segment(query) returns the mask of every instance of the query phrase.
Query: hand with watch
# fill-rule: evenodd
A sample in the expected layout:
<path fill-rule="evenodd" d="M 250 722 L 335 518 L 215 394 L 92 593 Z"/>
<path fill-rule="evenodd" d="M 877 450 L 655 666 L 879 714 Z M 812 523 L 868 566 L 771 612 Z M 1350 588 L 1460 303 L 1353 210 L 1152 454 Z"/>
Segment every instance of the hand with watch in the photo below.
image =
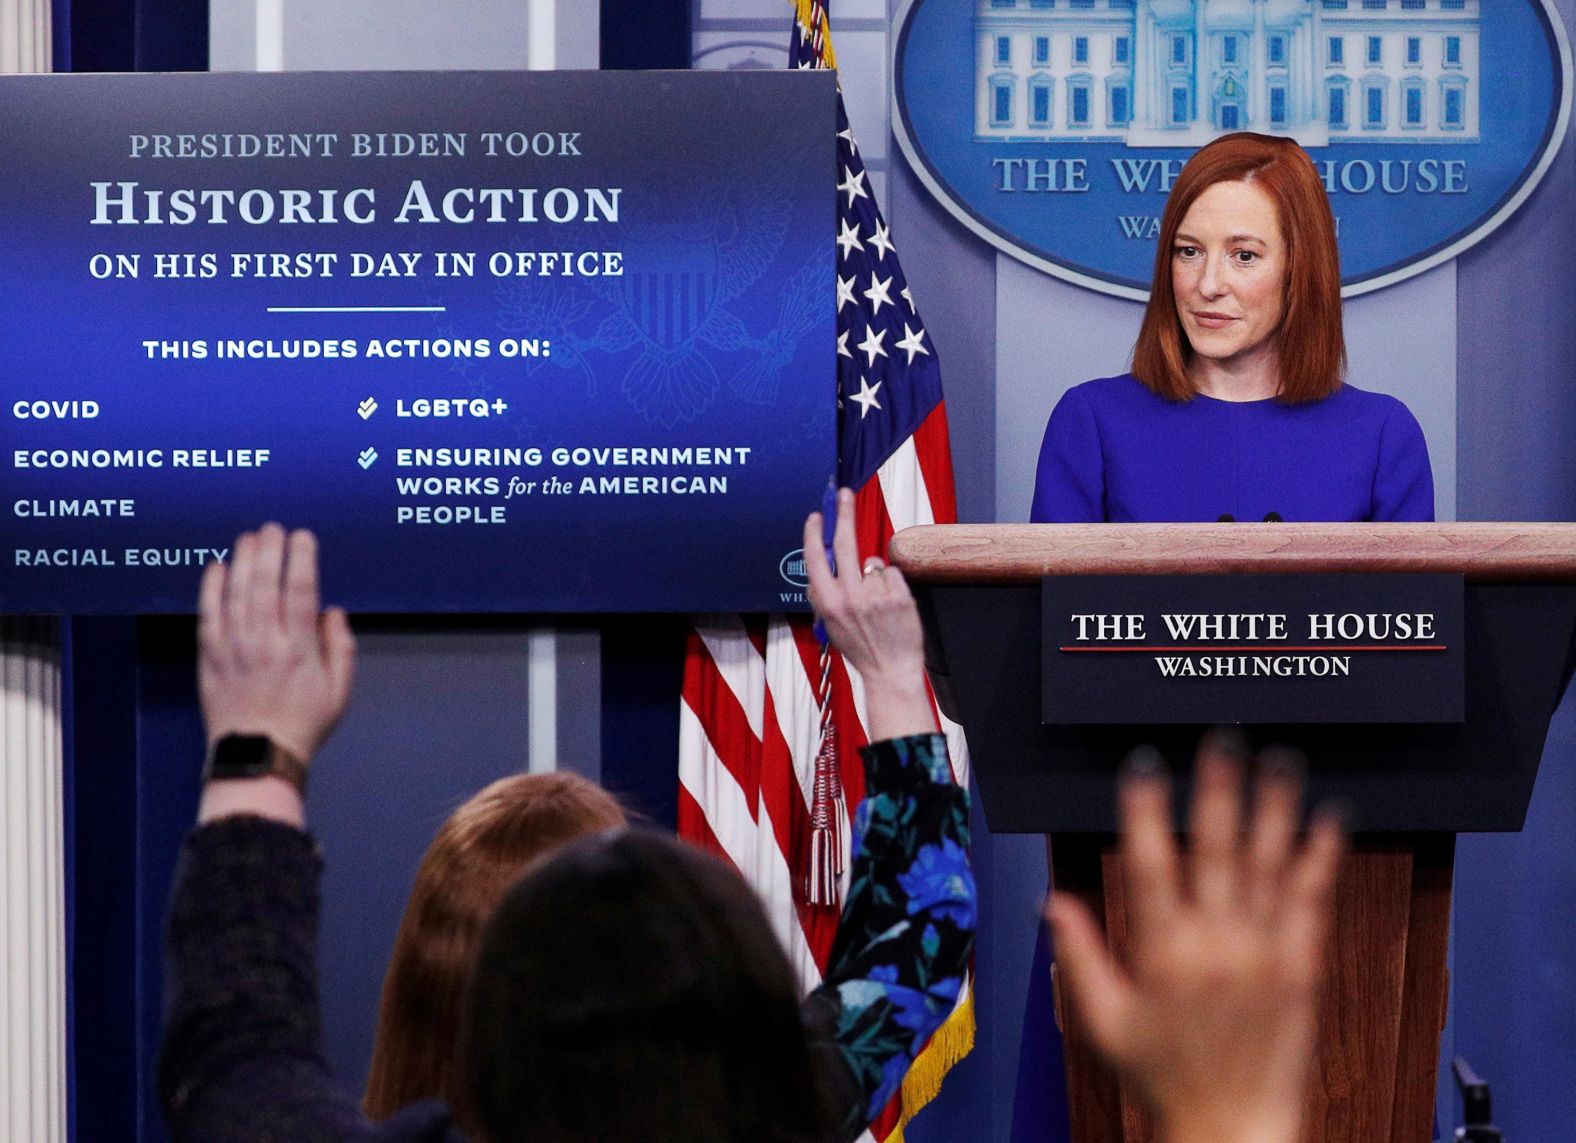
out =
<path fill-rule="evenodd" d="M 199 692 L 209 749 L 198 821 L 205 822 L 234 814 L 254 814 L 301 826 L 304 820 L 302 801 L 310 759 L 338 722 L 347 704 L 354 670 L 355 646 L 344 611 L 337 608 L 320 611 L 315 537 L 300 529 L 288 535 L 275 523 L 237 538 L 229 564 L 208 564 L 199 596 Z"/>

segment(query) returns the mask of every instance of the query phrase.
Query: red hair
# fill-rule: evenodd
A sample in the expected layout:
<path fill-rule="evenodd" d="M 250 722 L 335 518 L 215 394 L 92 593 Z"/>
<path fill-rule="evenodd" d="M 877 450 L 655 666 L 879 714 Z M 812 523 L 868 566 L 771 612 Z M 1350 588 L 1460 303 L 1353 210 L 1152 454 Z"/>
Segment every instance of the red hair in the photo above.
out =
<path fill-rule="evenodd" d="M 1317 171 L 1307 153 L 1291 139 L 1244 132 L 1223 136 L 1197 151 L 1182 170 L 1166 202 L 1158 240 L 1152 289 L 1133 354 L 1132 374 L 1155 393 L 1176 401 L 1188 401 L 1195 393 L 1187 372 L 1192 353 L 1178 315 L 1171 268 L 1176 233 L 1193 204 L 1208 187 L 1227 181 L 1247 182 L 1263 190 L 1274 203 L 1287 254 L 1283 312 L 1277 335 L 1280 342 L 1279 401 L 1290 404 L 1320 400 L 1338 389 L 1346 370 L 1340 291 L 1339 257 L 1332 211 Z"/>
<path fill-rule="evenodd" d="M 362 1107 L 370 1118 L 383 1119 L 414 1099 L 443 1098 L 458 1112 L 468 1104 L 460 1085 L 457 1061 L 463 1001 L 483 929 L 505 893 L 532 861 L 582 835 L 623 826 L 627 817 L 615 798 L 595 784 L 570 772 L 511 776 L 492 783 L 463 804 L 443 824 L 420 863 L 385 976 L 370 1071 Z"/>

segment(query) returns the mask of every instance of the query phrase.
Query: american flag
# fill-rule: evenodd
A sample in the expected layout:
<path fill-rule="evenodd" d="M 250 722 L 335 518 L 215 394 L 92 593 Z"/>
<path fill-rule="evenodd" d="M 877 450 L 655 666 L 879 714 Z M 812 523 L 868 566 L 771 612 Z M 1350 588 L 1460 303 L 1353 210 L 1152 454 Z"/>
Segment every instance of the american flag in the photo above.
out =
<path fill-rule="evenodd" d="M 821 980 L 839 914 L 838 893 L 812 892 L 812 821 L 827 809 L 850 815 L 863 796 L 863 774 L 857 751 L 866 741 L 862 681 L 837 656 L 824 653 L 805 616 L 698 616 L 688 639 L 680 720 L 679 830 L 681 835 L 729 860 L 757 888 L 806 991 Z M 911 525 L 955 522 L 956 510 L 945 408 L 935 350 L 918 314 L 854 141 L 839 92 L 837 103 L 837 226 L 836 310 L 839 446 L 837 482 L 855 490 L 860 557 L 884 553 L 893 533 Z M 870 1129 L 876 1139 L 900 1141 L 903 1123 L 935 1094 L 947 1069 L 973 1046 L 973 992 L 966 986 L 955 1011 L 911 1069 L 899 1096 Z M 825 2 L 797 0 L 790 66 L 802 69 L 835 67 Z M 955 779 L 967 786 L 968 762 L 960 727 L 943 718 Z M 836 844 L 846 849 L 848 830 L 833 831 Z M 821 790 L 817 793 L 817 758 L 822 759 Z M 836 764 L 828 791 L 826 762 Z"/>

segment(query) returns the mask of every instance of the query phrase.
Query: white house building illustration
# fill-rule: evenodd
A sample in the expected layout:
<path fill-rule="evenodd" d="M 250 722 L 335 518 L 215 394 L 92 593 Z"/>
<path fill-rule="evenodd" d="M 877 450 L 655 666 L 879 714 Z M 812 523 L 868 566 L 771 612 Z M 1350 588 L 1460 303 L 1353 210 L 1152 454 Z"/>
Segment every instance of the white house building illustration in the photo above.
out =
<path fill-rule="evenodd" d="M 1477 140 L 1481 0 L 977 0 L 975 137 L 990 140 L 1123 142 L 1130 146 L 1195 146 L 1228 131 L 1251 130 L 1292 136 L 1307 147 L 1342 142 Z"/>

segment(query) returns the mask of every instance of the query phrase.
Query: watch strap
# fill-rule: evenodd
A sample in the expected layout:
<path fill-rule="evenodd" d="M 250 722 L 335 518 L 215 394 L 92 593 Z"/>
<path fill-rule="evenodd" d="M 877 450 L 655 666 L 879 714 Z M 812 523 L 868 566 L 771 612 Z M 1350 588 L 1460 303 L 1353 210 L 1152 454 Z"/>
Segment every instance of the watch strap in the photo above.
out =
<path fill-rule="evenodd" d="M 304 796 L 307 789 L 308 764 L 264 735 L 227 734 L 218 739 L 208 753 L 203 772 L 203 781 L 253 778 L 271 775 L 283 778 Z"/>

